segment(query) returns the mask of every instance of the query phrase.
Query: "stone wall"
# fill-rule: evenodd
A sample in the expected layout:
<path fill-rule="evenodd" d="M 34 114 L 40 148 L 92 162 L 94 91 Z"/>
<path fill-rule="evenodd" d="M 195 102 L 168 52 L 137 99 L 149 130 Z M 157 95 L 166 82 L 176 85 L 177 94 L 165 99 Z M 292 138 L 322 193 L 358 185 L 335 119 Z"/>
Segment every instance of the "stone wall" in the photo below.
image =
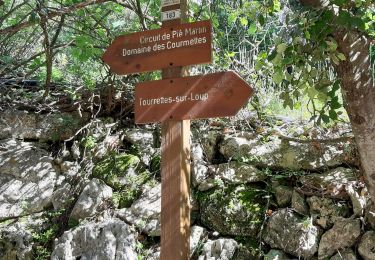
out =
<path fill-rule="evenodd" d="M 192 223 L 190 249 L 192 259 L 279 259 L 375 259 L 375 207 L 370 202 L 358 163 L 357 154 L 348 125 L 338 125 L 327 129 L 312 127 L 305 122 L 289 122 L 277 120 L 251 127 L 246 120 L 229 121 L 213 120 L 197 122 L 192 125 Z M 125 127 L 109 118 L 91 119 L 84 115 L 56 114 L 43 115 L 21 111 L 7 111 L 0 112 L 0 259 L 159 259 L 160 245 L 160 132 L 157 126 Z"/>

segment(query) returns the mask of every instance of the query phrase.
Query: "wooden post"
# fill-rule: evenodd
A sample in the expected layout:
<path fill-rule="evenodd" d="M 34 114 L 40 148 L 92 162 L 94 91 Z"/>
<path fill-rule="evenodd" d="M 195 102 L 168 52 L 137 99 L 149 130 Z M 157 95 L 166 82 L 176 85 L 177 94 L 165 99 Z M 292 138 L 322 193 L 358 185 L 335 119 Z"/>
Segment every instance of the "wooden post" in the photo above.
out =
<path fill-rule="evenodd" d="M 162 150 L 161 175 L 162 179 L 161 204 L 161 251 L 160 260 L 185 260 L 189 259 L 190 214 L 190 120 L 182 121 L 169 121 L 162 124 Z M 163 26 L 167 26 L 179 24 L 187 18 L 187 0 L 181 0 L 179 5 L 168 6 L 162 8 L 162 11 L 181 9 L 181 18 L 163 22 Z M 174 67 L 176 68 L 164 69 L 162 72 L 163 79 L 176 78 L 188 75 L 188 69 L 184 67 Z"/>

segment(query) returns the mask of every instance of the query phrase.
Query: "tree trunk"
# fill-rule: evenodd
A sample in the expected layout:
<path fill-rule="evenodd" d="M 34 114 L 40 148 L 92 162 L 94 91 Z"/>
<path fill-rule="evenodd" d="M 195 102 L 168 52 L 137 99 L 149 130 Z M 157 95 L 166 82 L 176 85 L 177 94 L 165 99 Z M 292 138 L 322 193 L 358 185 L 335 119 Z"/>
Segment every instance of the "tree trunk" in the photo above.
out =
<path fill-rule="evenodd" d="M 348 113 L 359 152 L 363 171 L 368 187 L 369 192 L 373 201 L 375 202 L 375 88 L 372 75 L 369 51 L 370 45 L 370 40 L 360 33 L 353 31 L 337 31 L 334 36 L 338 44 L 338 50 L 346 56 L 346 61 L 342 61 L 337 67 L 338 76 L 341 82 L 344 105 Z"/>

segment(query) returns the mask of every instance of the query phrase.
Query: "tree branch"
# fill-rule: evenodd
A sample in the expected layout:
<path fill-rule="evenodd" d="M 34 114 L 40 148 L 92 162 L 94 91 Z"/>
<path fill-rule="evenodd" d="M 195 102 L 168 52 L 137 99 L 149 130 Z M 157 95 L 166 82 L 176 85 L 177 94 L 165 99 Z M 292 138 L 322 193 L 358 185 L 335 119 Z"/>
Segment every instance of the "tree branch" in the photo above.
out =
<path fill-rule="evenodd" d="M 64 7 L 58 10 L 54 11 L 50 11 L 47 15 L 47 19 L 50 19 L 54 17 L 63 15 L 64 14 L 68 14 L 91 5 L 99 4 L 102 3 L 109 2 L 112 0 L 88 0 L 88 1 L 81 3 L 76 4 L 68 7 Z M 0 30 L 0 35 L 5 34 L 15 33 L 21 30 L 29 27 L 34 25 L 38 23 L 38 21 L 26 21 L 28 22 L 24 22 L 11 26 L 5 28 Z"/>

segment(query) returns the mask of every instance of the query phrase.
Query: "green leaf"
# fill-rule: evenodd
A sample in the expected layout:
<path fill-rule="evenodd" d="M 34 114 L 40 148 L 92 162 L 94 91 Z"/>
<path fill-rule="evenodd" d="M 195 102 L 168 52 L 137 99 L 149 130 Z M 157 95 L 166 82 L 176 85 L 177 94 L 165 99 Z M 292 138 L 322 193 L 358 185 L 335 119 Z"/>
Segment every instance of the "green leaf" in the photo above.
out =
<path fill-rule="evenodd" d="M 322 119 L 324 123 L 329 123 L 330 119 L 330 117 L 324 114 L 321 114 L 321 119 Z"/>
<path fill-rule="evenodd" d="M 337 48 L 337 43 L 333 41 L 325 41 L 328 47 L 328 50 L 331 51 L 335 51 Z"/>
<path fill-rule="evenodd" d="M 346 2 L 347 4 L 347 0 L 331 0 L 332 3 L 338 6 L 341 6 L 345 4 Z"/>
<path fill-rule="evenodd" d="M 305 31 L 304 33 L 305 37 L 307 40 L 311 39 L 311 35 L 309 31 Z"/>
<path fill-rule="evenodd" d="M 337 114 L 334 110 L 330 110 L 329 113 L 329 118 L 333 120 L 337 120 L 338 119 L 338 115 Z"/>
<path fill-rule="evenodd" d="M 285 49 L 286 51 L 287 45 L 284 43 L 280 43 L 282 44 L 277 45 L 277 53 L 284 53 Z"/>
<path fill-rule="evenodd" d="M 350 26 L 351 20 L 351 16 L 349 12 L 342 10 L 339 13 L 339 15 L 337 19 L 338 24 L 341 25 L 346 26 Z"/>
<path fill-rule="evenodd" d="M 230 15 L 228 17 L 228 24 L 233 24 L 237 18 L 238 14 L 237 16 L 237 13 L 233 12 L 234 13 L 230 13 Z"/>
<path fill-rule="evenodd" d="M 248 31 L 248 33 L 251 35 L 255 35 L 255 34 L 257 30 L 257 28 L 255 24 L 253 23 L 249 26 Z"/>
<path fill-rule="evenodd" d="M 277 84 L 281 83 L 284 77 L 282 72 L 280 71 L 276 71 L 273 76 L 273 81 Z"/>
<path fill-rule="evenodd" d="M 332 86 L 332 91 L 335 92 L 340 88 L 340 81 L 338 80 L 336 80 Z"/>
<path fill-rule="evenodd" d="M 336 97 L 332 98 L 331 103 L 330 105 L 331 109 L 338 109 L 342 107 L 343 106 L 339 103 L 337 95 Z"/>
<path fill-rule="evenodd" d="M 319 94 L 319 93 L 318 89 L 317 91 L 315 87 L 311 87 L 309 88 L 308 88 L 306 92 L 307 92 L 309 98 L 312 99 Z"/>
<path fill-rule="evenodd" d="M 274 50 L 269 54 L 267 59 L 269 60 L 267 61 L 272 61 L 277 55 L 277 51 L 275 50 Z"/>
<path fill-rule="evenodd" d="M 346 60 L 346 58 L 344 54 L 342 53 L 338 53 L 337 56 L 339 60 L 344 61 Z"/>
<path fill-rule="evenodd" d="M 241 17 L 240 20 L 241 25 L 246 26 L 248 25 L 248 21 L 245 17 Z"/>
<path fill-rule="evenodd" d="M 339 65 L 340 61 L 336 55 L 335 54 L 331 54 L 330 56 L 331 60 L 335 65 Z"/>
<path fill-rule="evenodd" d="M 261 13 L 258 17 L 258 21 L 262 27 L 265 23 L 265 19 L 263 15 Z"/>

